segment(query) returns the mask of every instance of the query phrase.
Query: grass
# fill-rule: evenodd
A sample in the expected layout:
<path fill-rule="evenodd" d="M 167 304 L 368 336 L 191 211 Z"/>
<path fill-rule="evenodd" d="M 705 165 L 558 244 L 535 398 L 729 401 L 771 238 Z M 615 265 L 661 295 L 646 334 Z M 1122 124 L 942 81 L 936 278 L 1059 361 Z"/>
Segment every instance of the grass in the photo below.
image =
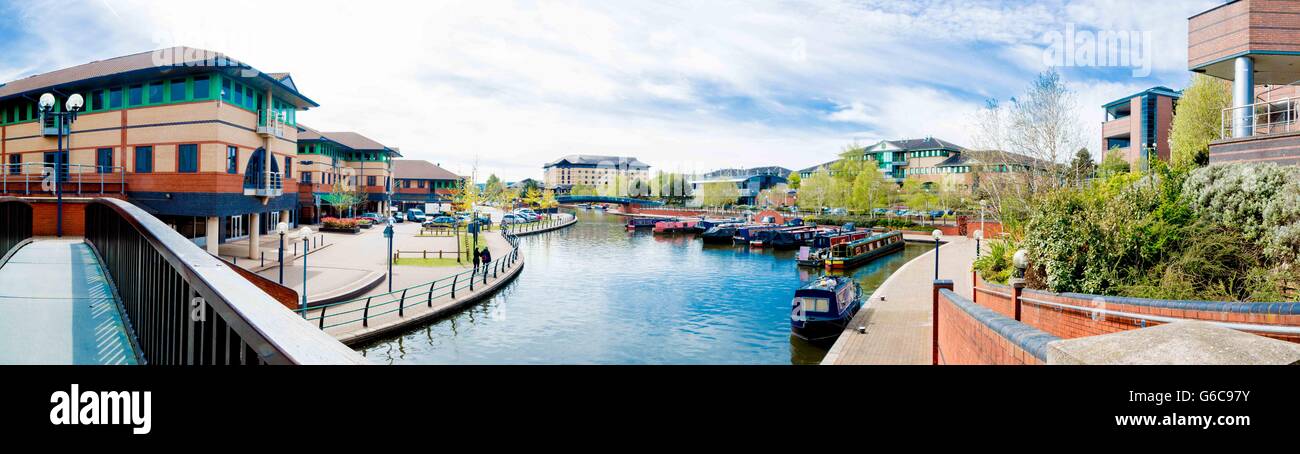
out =
<path fill-rule="evenodd" d="M 394 265 L 405 266 L 438 267 L 453 267 L 462 265 L 454 258 L 426 258 L 400 258 L 395 261 Z"/>

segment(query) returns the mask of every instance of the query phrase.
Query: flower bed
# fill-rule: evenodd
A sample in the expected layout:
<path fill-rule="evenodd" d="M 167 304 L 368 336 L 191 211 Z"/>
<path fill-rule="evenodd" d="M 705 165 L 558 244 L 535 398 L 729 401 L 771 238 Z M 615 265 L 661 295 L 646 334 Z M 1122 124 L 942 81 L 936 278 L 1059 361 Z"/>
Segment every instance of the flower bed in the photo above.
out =
<path fill-rule="evenodd" d="M 322 224 L 321 231 L 353 233 L 358 233 L 361 228 L 358 220 L 349 218 L 341 218 L 327 217 L 322 219 Z"/>

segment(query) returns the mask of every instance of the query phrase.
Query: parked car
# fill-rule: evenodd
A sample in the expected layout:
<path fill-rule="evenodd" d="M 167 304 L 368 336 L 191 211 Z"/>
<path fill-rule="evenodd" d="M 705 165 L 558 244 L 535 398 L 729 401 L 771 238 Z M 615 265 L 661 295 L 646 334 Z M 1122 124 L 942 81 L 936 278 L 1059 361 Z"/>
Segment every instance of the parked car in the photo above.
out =
<path fill-rule="evenodd" d="M 531 214 L 521 211 L 516 211 L 511 213 L 512 214 L 521 218 L 522 218 L 527 222 L 532 222 L 541 218 L 535 214 Z"/>
<path fill-rule="evenodd" d="M 365 219 L 370 221 L 373 223 L 383 223 L 387 219 L 382 217 L 377 213 L 371 212 L 363 213 L 356 218 L 359 219 Z"/>
<path fill-rule="evenodd" d="M 933 210 L 929 212 L 929 216 L 932 218 L 940 218 L 942 217 L 947 213 L 943 210 Z"/>
<path fill-rule="evenodd" d="M 407 220 L 414 222 L 423 222 L 427 219 L 423 211 L 419 209 L 412 208 L 406 211 L 406 216 Z"/>
<path fill-rule="evenodd" d="M 403 213 L 399 212 L 393 212 L 392 216 L 394 223 L 403 223 L 405 219 Z"/>
<path fill-rule="evenodd" d="M 427 220 L 422 223 L 422 227 L 431 227 L 435 226 L 452 227 L 459 225 L 460 221 L 450 216 L 440 216 Z"/>
<path fill-rule="evenodd" d="M 531 222 L 531 221 L 524 217 L 518 214 L 510 213 L 503 215 L 501 222 L 502 225 L 521 224 Z"/>

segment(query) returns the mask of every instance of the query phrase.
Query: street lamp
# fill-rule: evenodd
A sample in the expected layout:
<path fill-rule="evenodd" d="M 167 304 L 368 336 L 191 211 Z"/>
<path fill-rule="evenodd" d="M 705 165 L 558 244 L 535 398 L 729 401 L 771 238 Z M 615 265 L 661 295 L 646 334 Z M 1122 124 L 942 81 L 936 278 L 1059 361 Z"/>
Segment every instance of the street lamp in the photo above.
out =
<path fill-rule="evenodd" d="M 308 298 L 307 293 L 307 262 L 309 253 L 306 249 L 309 243 L 312 230 L 306 226 L 302 226 L 298 232 L 298 236 L 304 241 L 303 270 L 302 295 L 300 307 L 305 318 Z"/>
<path fill-rule="evenodd" d="M 932 235 L 935 241 L 935 270 L 934 279 L 938 281 L 939 275 L 939 252 L 940 238 L 942 233 L 938 228 L 932 231 Z"/>
<path fill-rule="evenodd" d="M 69 96 L 65 104 L 65 112 L 55 112 L 56 98 L 52 93 L 45 93 L 40 96 L 38 106 L 42 116 L 41 127 L 45 124 L 44 117 L 51 116 L 56 119 L 57 131 L 57 145 L 55 157 L 54 181 L 56 197 L 56 236 L 61 237 L 63 232 L 62 225 L 62 217 L 63 209 L 61 168 L 65 165 L 63 161 L 64 147 L 63 139 L 65 131 L 76 118 L 77 113 L 84 107 L 84 98 L 79 94 L 73 94 Z"/>
<path fill-rule="evenodd" d="M 1023 280 L 1028 263 L 1027 251 L 1024 249 L 1019 249 L 1013 256 L 1013 266 L 1015 269 L 1015 278 Z"/>
<path fill-rule="evenodd" d="M 976 230 L 974 233 L 974 237 L 976 241 L 977 248 L 976 253 L 977 260 L 980 256 L 981 250 L 980 246 L 980 242 L 983 237 L 983 230 Z"/>
<path fill-rule="evenodd" d="M 387 221 L 385 230 L 383 232 L 384 237 L 387 239 L 388 249 L 387 261 L 388 263 L 388 274 L 387 278 L 388 286 L 388 290 L 391 294 L 393 290 L 392 279 L 393 256 L 392 258 L 394 227 L 393 229 L 394 219 L 390 216 Z"/>
<path fill-rule="evenodd" d="M 284 282 L 284 263 L 283 259 L 285 246 L 284 241 L 286 233 L 288 232 L 289 226 L 287 222 L 279 222 L 276 227 L 276 230 L 279 235 L 279 282 L 282 286 Z"/>

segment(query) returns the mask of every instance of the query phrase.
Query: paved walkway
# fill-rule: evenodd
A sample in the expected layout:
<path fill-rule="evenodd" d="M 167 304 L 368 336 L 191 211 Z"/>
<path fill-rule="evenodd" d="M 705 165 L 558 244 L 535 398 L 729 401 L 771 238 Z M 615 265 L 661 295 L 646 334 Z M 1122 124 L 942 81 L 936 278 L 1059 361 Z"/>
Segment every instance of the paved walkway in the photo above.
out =
<path fill-rule="evenodd" d="M 80 239 L 39 238 L 18 250 L 7 263 L 0 266 L 0 364 L 135 364 L 136 358 L 108 280 L 89 246 Z"/>
<path fill-rule="evenodd" d="M 931 364 L 932 316 L 932 292 L 934 276 L 934 251 L 930 251 L 906 264 L 893 274 L 873 293 L 865 306 L 855 317 L 822 361 L 822 365 L 893 364 Z M 941 238 L 948 243 L 940 246 L 940 278 L 953 280 L 956 293 L 968 295 L 972 287 L 970 267 L 975 255 L 975 240 L 958 236 Z M 866 326 L 866 334 L 856 332 L 859 326 Z"/>

